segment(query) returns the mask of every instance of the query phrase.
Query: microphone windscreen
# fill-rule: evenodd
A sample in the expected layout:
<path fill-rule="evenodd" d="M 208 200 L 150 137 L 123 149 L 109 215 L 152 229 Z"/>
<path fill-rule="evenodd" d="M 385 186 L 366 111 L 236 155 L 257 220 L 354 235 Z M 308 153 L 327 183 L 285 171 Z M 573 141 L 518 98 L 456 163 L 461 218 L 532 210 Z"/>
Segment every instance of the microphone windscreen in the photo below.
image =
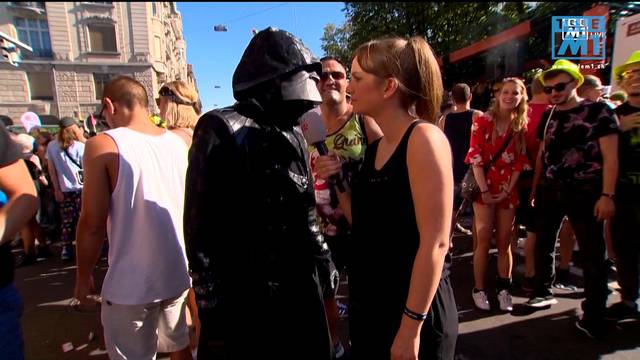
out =
<path fill-rule="evenodd" d="M 317 109 L 313 109 L 304 114 L 302 118 L 301 125 L 301 129 L 304 137 L 309 145 L 314 144 L 320 142 L 326 141 L 326 130 L 320 114 Z"/>

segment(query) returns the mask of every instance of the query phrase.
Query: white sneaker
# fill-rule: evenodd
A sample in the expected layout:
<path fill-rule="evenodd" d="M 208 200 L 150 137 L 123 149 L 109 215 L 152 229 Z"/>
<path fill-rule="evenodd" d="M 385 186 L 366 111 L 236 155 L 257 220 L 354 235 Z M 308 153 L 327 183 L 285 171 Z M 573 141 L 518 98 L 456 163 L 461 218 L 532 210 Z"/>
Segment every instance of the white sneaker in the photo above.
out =
<path fill-rule="evenodd" d="M 512 311 L 513 309 L 512 297 L 510 293 L 506 290 L 503 290 L 498 293 L 498 298 L 500 306 L 501 311 Z"/>
<path fill-rule="evenodd" d="M 486 311 L 490 310 L 490 306 L 486 292 L 482 290 L 478 292 L 474 292 L 472 289 L 472 296 L 476 307 L 477 307 L 482 310 L 486 310 Z"/>

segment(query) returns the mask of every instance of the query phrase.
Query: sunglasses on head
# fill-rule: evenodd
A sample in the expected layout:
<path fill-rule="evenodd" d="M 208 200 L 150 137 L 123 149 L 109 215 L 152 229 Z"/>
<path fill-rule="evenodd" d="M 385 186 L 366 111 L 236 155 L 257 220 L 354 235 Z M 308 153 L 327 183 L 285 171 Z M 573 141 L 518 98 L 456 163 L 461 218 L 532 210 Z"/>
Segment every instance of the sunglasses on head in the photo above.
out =
<path fill-rule="evenodd" d="M 159 96 L 166 97 L 170 98 L 170 100 L 178 104 L 187 105 L 193 105 L 193 103 L 184 100 L 177 96 L 170 88 L 166 87 L 162 87 L 159 91 Z M 159 107 L 160 105 L 160 98 L 156 99 L 156 103 Z"/>
<path fill-rule="evenodd" d="M 332 72 L 322 72 L 320 75 L 320 79 L 323 81 L 325 81 L 329 79 L 329 77 L 333 78 L 335 80 L 341 80 L 345 78 L 346 77 L 345 73 L 338 71 L 334 71 Z"/>
<path fill-rule="evenodd" d="M 543 90 L 545 94 L 551 94 L 553 91 L 554 90 L 558 92 L 561 92 L 565 90 L 567 85 L 573 82 L 575 80 L 572 80 L 567 82 L 561 83 L 559 83 L 553 86 L 544 86 Z"/>

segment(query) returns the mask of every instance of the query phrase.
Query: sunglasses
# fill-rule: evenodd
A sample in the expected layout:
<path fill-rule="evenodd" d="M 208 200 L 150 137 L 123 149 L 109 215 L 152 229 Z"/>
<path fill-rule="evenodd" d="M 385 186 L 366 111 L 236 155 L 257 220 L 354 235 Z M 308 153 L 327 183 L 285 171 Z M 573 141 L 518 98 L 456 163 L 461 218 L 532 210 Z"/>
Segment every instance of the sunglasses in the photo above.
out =
<path fill-rule="evenodd" d="M 576 80 L 572 80 L 564 83 L 559 83 L 553 86 L 544 86 L 543 90 L 545 94 L 552 94 L 553 90 L 558 91 L 556 92 L 561 92 L 565 90 L 567 85 L 571 83 Z"/>
<path fill-rule="evenodd" d="M 346 74 L 342 72 L 338 71 L 335 71 L 331 72 L 321 72 L 320 77 L 321 81 L 325 81 L 329 79 L 329 77 L 330 77 L 335 80 L 341 80 L 345 78 Z"/>
<path fill-rule="evenodd" d="M 621 74 L 621 78 L 625 79 L 629 79 L 635 76 L 639 76 L 640 74 L 640 69 L 634 69 L 632 70 L 628 70 L 624 72 Z"/>
<path fill-rule="evenodd" d="M 159 96 L 163 97 L 167 97 L 172 101 L 178 104 L 187 105 L 193 105 L 193 103 L 184 100 L 177 96 L 172 90 L 167 87 L 162 87 L 159 91 Z M 158 98 L 157 97 L 156 102 L 159 108 L 160 104 L 160 99 Z"/>

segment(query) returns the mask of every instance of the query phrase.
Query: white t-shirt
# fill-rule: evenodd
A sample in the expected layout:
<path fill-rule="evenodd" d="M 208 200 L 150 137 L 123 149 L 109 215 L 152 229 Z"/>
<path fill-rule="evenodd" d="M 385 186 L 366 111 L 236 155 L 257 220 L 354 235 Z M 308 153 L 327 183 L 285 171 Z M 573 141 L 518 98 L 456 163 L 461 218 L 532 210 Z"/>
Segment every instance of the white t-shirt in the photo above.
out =
<path fill-rule="evenodd" d="M 57 175 L 61 191 L 64 192 L 74 192 L 81 191 L 83 187 L 78 176 L 78 171 L 82 169 L 76 165 L 69 157 L 61 147 L 59 142 L 57 139 L 50 142 L 47 148 L 46 154 L 46 158 L 48 161 L 52 161 Z M 82 165 L 85 144 L 75 140 L 72 145 L 67 150 L 68 154 L 72 157 L 74 161 L 81 165 Z"/>

